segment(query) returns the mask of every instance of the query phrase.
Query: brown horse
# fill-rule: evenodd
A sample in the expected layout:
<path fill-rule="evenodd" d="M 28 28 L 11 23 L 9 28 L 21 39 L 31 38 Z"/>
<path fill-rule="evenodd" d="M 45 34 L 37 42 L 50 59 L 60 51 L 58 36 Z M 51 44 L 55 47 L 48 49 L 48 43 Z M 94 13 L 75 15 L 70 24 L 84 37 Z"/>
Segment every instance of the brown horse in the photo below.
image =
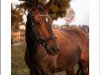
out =
<path fill-rule="evenodd" d="M 87 34 L 85 32 L 78 28 L 74 28 L 70 27 L 59 29 L 53 29 L 52 26 L 52 19 L 48 16 L 47 12 L 49 8 L 52 3 L 52 0 L 44 7 L 41 6 L 43 5 L 38 4 L 38 0 L 34 0 L 33 6 L 30 12 L 28 13 L 26 25 L 26 42 L 27 46 L 25 54 L 25 61 L 30 70 L 30 75 L 53 75 L 53 73 L 61 71 L 65 71 L 66 69 L 67 75 L 75 75 L 74 68 L 74 66 L 78 63 L 80 68 L 82 72 L 82 75 L 89 75 L 89 40 Z"/>

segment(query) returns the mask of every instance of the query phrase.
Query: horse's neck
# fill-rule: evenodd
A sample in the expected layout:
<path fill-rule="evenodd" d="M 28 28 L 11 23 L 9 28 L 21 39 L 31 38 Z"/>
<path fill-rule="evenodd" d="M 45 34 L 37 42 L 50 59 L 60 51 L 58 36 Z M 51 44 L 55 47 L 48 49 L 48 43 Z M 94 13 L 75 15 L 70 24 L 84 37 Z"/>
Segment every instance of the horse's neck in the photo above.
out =
<path fill-rule="evenodd" d="M 33 30 L 32 24 L 34 24 L 33 17 L 30 11 L 27 16 L 26 29 L 26 36 L 29 36 L 29 38 L 34 38 L 35 40 L 35 36 Z"/>
<path fill-rule="evenodd" d="M 31 13 L 28 13 L 27 17 L 26 28 L 25 34 L 27 47 L 28 47 L 29 53 L 36 53 L 36 47 L 35 46 L 37 42 L 36 38 L 33 31 L 32 22 L 32 18 Z"/>

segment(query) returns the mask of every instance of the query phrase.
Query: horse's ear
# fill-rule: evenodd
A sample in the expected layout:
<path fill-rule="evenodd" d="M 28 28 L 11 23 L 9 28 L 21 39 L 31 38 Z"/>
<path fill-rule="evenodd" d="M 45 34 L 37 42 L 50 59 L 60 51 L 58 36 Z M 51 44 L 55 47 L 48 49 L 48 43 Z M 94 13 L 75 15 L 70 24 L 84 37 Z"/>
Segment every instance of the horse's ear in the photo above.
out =
<path fill-rule="evenodd" d="M 35 9 L 38 5 L 38 0 L 33 0 L 34 4 Z"/>
<path fill-rule="evenodd" d="M 31 0 L 30 3 L 30 4 L 32 7 L 33 12 L 37 7 L 38 5 L 38 0 Z"/>
<path fill-rule="evenodd" d="M 44 8 L 47 12 L 49 11 L 51 4 L 52 6 L 53 0 L 50 0 L 49 3 L 46 4 Z"/>

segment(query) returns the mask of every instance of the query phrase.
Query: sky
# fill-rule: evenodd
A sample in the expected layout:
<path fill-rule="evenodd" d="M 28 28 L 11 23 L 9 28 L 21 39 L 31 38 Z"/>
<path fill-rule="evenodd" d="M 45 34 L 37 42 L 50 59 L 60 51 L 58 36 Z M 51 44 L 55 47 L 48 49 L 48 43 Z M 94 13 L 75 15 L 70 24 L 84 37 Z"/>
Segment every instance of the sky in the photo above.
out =
<path fill-rule="evenodd" d="M 75 16 L 73 20 L 70 24 L 70 25 L 74 25 L 72 24 L 77 25 L 89 25 L 89 0 L 72 0 L 70 4 L 71 5 L 71 9 L 72 7 L 75 13 Z M 62 25 L 66 24 L 66 22 L 64 18 L 58 18 L 58 20 L 54 20 L 53 23 L 54 24 L 61 26 Z M 17 0 L 12 0 L 12 3 L 19 3 L 19 1 Z M 22 17 L 24 18 L 27 16 Z M 26 22 L 26 19 L 25 20 Z"/>
<path fill-rule="evenodd" d="M 74 24 L 82 24 L 89 25 L 89 0 L 72 0 L 71 2 L 71 6 L 75 12 L 75 14 L 76 14 L 73 22 L 71 23 Z"/>
<path fill-rule="evenodd" d="M 89 0 L 72 0 L 70 4 L 71 4 L 71 6 L 75 12 L 75 16 L 74 19 L 70 24 L 71 25 L 75 24 L 76 25 L 89 25 Z M 66 24 L 66 21 L 63 19 L 59 18 L 59 19 L 54 21 L 53 23 L 59 25 Z"/>

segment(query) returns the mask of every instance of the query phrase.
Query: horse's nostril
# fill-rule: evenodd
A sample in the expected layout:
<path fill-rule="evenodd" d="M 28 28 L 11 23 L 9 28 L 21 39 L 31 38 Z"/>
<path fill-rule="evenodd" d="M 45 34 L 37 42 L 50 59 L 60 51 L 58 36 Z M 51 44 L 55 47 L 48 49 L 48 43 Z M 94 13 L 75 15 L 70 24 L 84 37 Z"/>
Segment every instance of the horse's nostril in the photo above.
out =
<path fill-rule="evenodd" d="M 48 48 L 48 52 L 51 52 L 50 48 L 49 50 Z"/>
<path fill-rule="evenodd" d="M 56 49 L 56 53 L 57 52 L 60 50 Z"/>
<path fill-rule="evenodd" d="M 55 53 L 55 51 L 53 47 L 51 50 L 52 53 Z"/>
<path fill-rule="evenodd" d="M 59 50 L 59 48 L 58 47 L 54 47 L 54 50 L 58 52 Z"/>
<path fill-rule="evenodd" d="M 55 51 L 55 49 L 56 48 L 52 47 L 52 50 Z"/>
<path fill-rule="evenodd" d="M 53 47 L 52 50 L 56 53 L 58 53 L 59 49 L 55 47 Z"/>
<path fill-rule="evenodd" d="M 47 49 L 47 53 L 50 55 L 56 55 L 58 53 L 59 49 L 59 48 L 55 46 L 53 47 L 49 47 L 48 45 Z"/>

